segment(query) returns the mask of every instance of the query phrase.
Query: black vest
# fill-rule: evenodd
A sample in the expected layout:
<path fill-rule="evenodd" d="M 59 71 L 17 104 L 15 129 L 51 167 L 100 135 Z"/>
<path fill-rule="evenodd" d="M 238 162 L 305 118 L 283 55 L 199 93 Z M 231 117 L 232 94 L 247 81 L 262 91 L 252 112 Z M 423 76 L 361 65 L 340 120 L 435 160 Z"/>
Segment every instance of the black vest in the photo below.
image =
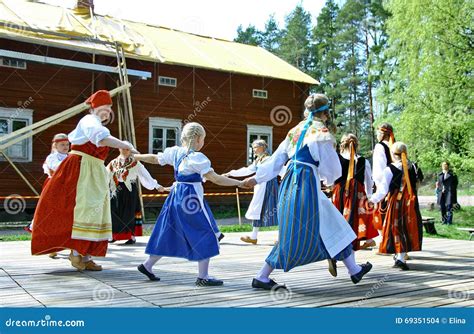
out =
<path fill-rule="evenodd" d="M 388 166 L 392 163 L 392 159 L 390 151 L 390 148 L 382 141 L 380 141 L 379 144 L 381 144 L 383 146 L 385 153 L 385 154 L 387 161 L 387 166 Z"/>
<path fill-rule="evenodd" d="M 363 184 L 364 184 L 365 168 L 365 158 L 363 157 L 358 157 L 354 173 L 354 179 Z M 347 179 L 348 175 L 350 160 L 348 159 L 343 158 L 342 155 L 338 154 L 340 162 L 342 169 L 342 173 L 341 177 L 336 180 L 335 183 L 345 183 Z"/>
<path fill-rule="evenodd" d="M 396 167 L 392 164 L 390 164 L 389 167 L 393 175 L 391 182 L 389 186 L 389 192 L 392 193 L 396 190 L 394 189 L 400 189 L 402 182 L 403 170 L 401 170 Z M 416 194 L 416 172 L 411 163 L 409 163 L 409 170 L 408 172 L 411 185 L 412 188 L 414 193 Z"/>

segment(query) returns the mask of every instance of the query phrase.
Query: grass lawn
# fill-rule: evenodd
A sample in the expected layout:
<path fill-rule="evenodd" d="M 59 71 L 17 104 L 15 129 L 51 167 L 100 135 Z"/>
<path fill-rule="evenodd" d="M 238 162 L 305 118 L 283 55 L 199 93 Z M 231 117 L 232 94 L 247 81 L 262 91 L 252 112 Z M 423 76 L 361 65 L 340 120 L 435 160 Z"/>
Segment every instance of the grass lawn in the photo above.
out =
<path fill-rule="evenodd" d="M 464 240 L 469 240 L 470 234 L 466 231 L 461 231 L 456 228 L 463 227 L 474 228 L 474 207 L 464 207 L 460 210 L 454 212 L 453 221 L 453 225 L 445 225 L 441 224 L 441 214 L 439 210 L 434 210 L 422 209 L 421 212 L 422 216 L 435 217 L 435 226 L 437 233 L 437 235 L 428 234 L 424 231 L 424 237 L 432 237 L 453 239 Z"/>

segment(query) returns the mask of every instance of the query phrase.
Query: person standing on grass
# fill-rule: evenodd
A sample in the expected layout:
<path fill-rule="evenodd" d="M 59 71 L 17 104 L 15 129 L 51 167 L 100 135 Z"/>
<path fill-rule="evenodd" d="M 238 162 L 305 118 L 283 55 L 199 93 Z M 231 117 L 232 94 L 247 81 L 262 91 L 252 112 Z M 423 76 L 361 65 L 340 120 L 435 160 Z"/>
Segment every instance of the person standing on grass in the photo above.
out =
<path fill-rule="evenodd" d="M 438 196 L 437 200 L 441 210 L 442 224 L 451 225 L 453 221 L 453 207 L 457 202 L 457 191 L 458 179 L 456 175 L 450 170 L 449 166 L 449 162 L 445 161 L 441 164 L 442 172 L 438 174 L 438 178 L 436 184 L 436 188 Z"/>

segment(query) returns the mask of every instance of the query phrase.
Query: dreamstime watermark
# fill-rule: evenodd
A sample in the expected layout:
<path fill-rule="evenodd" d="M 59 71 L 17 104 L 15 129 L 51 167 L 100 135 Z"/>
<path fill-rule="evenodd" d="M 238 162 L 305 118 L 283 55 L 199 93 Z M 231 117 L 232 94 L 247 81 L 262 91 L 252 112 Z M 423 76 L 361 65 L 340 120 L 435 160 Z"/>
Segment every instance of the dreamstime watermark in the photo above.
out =
<path fill-rule="evenodd" d="M 17 101 L 17 106 L 18 106 L 8 119 L 7 122 L 2 124 L 2 127 L 7 128 L 15 119 L 19 118 L 24 111 L 28 109 L 28 108 L 34 101 L 33 97 L 29 96 L 26 100 L 22 101 L 21 100 Z"/>
<path fill-rule="evenodd" d="M 3 203 L 4 209 L 8 214 L 13 215 L 17 214 L 24 211 L 26 207 L 26 202 L 24 198 L 20 195 L 18 194 L 14 194 L 7 197 L 6 198 Z"/>
<path fill-rule="evenodd" d="M 183 200 L 181 201 L 180 205 L 182 209 L 185 213 L 190 215 L 195 214 L 202 210 L 200 200 L 197 194 L 191 194 L 186 196 L 185 196 Z"/>
<path fill-rule="evenodd" d="M 184 124 L 186 124 L 193 121 L 196 116 L 200 113 L 208 106 L 211 101 L 212 103 L 212 99 L 208 96 L 205 100 L 201 101 L 195 101 L 194 104 L 194 108 L 192 113 L 188 115 L 188 117 L 184 120 Z"/>
<path fill-rule="evenodd" d="M 377 281 L 372 287 L 365 295 L 361 300 L 359 300 L 355 306 L 356 307 L 361 307 L 363 303 L 373 295 L 379 289 L 385 284 L 389 276 L 389 274 L 385 274 L 383 278 Z"/>
<path fill-rule="evenodd" d="M 292 290 L 288 287 L 284 287 L 277 285 L 276 285 L 271 289 L 270 293 L 271 297 L 274 302 L 286 302 L 291 300 L 292 298 Z"/>
<path fill-rule="evenodd" d="M 271 110 L 270 115 L 271 122 L 276 126 L 284 126 L 292 122 L 292 113 L 291 109 L 286 106 L 280 105 L 278 105 Z"/>
<path fill-rule="evenodd" d="M 113 288 L 107 285 L 103 284 L 99 284 L 94 287 L 92 294 L 92 299 L 97 302 L 98 301 L 102 302 L 103 301 L 108 302 L 114 299 L 115 293 Z"/>
<path fill-rule="evenodd" d="M 182 21 L 181 22 L 180 27 L 179 29 L 185 32 L 186 32 L 198 35 L 205 35 L 205 29 L 206 27 L 205 20 L 198 16 L 187 16 L 189 17 L 184 17 Z"/>
<path fill-rule="evenodd" d="M 17 24 L 13 22 L 9 22 L 4 24 L 5 30 L 9 31 L 14 33 L 23 34 L 26 32 L 26 27 L 19 24 Z"/>
<path fill-rule="evenodd" d="M 52 320 L 51 315 L 44 315 L 44 319 L 34 320 L 29 319 L 27 320 L 17 320 L 9 318 L 9 319 L 5 321 L 5 326 L 8 327 L 85 327 L 85 320 Z"/>
<path fill-rule="evenodd" d="M 470 299 L 470 294 L 469 290 L 465 287 L 461 287 L 463 288 L 454 288 L 449 290 L 448 292 L 448 296 L 450 299 L 454 299 L 464 301 L 466 301 Z"/>

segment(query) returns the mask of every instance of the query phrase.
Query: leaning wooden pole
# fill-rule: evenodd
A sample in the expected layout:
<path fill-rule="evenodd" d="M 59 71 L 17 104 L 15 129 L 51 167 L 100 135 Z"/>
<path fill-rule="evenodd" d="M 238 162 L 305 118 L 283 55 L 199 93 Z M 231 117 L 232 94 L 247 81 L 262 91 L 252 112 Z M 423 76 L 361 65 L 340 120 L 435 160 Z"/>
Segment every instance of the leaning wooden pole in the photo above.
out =
<path fill-rule="evenodd" d="M 39 194 L 33 186 L 24 175 L 16 166 L 10 158 L 2 151 L 0 151 L 0 152 L 10 164 L 19 175 L 25 182 L 30 188 L 36 196 L 39 196 Z"/>

